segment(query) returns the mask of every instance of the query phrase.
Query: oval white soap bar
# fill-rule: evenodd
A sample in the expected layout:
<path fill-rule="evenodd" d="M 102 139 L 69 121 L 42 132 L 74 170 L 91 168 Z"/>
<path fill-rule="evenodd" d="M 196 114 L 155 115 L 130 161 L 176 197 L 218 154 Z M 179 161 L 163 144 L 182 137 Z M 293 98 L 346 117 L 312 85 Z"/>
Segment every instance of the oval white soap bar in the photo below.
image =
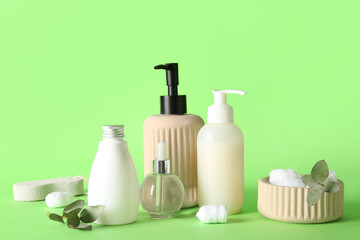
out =
<path fill-rule="evenodd" d="M 45 201 L 46 205 L 51 208 L 63 207 L 71 203 L 73 199 L 73 195 L 69 192 L 52 192 L 46 196 Z"/>

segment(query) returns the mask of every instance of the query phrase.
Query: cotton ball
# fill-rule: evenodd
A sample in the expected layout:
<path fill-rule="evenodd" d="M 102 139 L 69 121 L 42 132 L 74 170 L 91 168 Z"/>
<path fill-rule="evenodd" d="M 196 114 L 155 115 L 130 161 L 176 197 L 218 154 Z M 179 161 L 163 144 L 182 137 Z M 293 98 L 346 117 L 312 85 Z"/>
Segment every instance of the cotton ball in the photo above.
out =
<path fill-rule="evenodd" d="M 46 196 L 45 201 L 46 205 L 51 208 L 63 207 L 71 203 L 73 199 L 73 195 L 69 192 L 52 192 Z"/>
<path fill-rule="evenodd" d="M 202 223 L 226 223 L 227 219 L 227 211 L 225 206 L 223 205 L 207 205 L 200 207 L 200 208 L 196 215 Z"/>
<path fill-rule="evenodd" d="M 328 181 L 332 181 L 337 182 L 337 177 L 336 173 L 332 170 L 329 170 L 329 172 Z"/>
<path fill-rule="evenodd" d="M 269 182 L 274 185 L 292 187 L 305 187 L 305 185 L 301 180 L 301 175 L 297 174 L 295 170 L 291 169 L 275 169 L 270 172 L 270 175 Z"/>
<path fill-rule="evenodd" d="M 325 185 L 330 181 L 337 182 L 337 178 L 336 174 L 333 170 L 329 170 L 329 174 L 328 178 L 325 182 L 324 185 Z"/>

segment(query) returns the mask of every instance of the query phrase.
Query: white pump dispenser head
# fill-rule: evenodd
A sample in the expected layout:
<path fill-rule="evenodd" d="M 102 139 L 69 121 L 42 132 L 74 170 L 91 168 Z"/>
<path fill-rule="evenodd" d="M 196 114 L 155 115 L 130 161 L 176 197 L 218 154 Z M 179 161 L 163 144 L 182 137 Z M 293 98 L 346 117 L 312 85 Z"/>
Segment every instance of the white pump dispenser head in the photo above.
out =
<path fill-rule="evenodd" d="M 226 101 L 226 97 L 228 93 L 244 95 L 247 93 L 245 91 L 237 90 L 213 90 L 214 96 L 214 104 L 212 105 L 208 108 L 208 113 L 207 122 L 210 123 L 233 123 L 234 121 L 233 112 L 233 108 L 229 105 L 228 105 Z"/>

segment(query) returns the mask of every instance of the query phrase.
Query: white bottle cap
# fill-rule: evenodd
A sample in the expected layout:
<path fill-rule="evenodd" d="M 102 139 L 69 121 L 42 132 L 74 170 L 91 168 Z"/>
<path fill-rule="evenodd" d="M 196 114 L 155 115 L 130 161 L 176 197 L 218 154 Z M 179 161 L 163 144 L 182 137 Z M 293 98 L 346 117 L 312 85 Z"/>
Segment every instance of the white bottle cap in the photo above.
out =
<path fill-rule="evenodd" d="M 214 96 L 214 104 L 212 105 L 208 108 L 208 113 L 207 122 L 210 123 L 233 123 L 234 121 L 233 112 L 233 108 L 229 105 L 227 104 L 226 97 L 228 93 L 244 95 L 246 94 L 246 92 L 239 90 L 213 90 Z"/>

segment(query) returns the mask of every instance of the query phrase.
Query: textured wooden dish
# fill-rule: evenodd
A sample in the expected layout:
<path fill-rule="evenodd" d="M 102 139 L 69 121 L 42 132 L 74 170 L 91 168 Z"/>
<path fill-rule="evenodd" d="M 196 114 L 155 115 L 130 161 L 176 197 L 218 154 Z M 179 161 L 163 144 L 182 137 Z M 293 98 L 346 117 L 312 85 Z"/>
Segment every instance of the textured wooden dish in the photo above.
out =
<path fill-rule="evenodd" d="M 333 221 L 341 217 L 344 209 L 344 183 L 339 180 L 340 190 L 335 193 L 324 192 L 320 200 L 313 206 L 309 207 L 307 203 L 307 195 L 309 188 L 291 187 L 277 186 L 269 183 L 269 177 L 266 177 L 259 180 L 258 185 L 258 211 L 264 216 L 268 218 L 280 221 L 296 223 L 319 223 Z"/>

